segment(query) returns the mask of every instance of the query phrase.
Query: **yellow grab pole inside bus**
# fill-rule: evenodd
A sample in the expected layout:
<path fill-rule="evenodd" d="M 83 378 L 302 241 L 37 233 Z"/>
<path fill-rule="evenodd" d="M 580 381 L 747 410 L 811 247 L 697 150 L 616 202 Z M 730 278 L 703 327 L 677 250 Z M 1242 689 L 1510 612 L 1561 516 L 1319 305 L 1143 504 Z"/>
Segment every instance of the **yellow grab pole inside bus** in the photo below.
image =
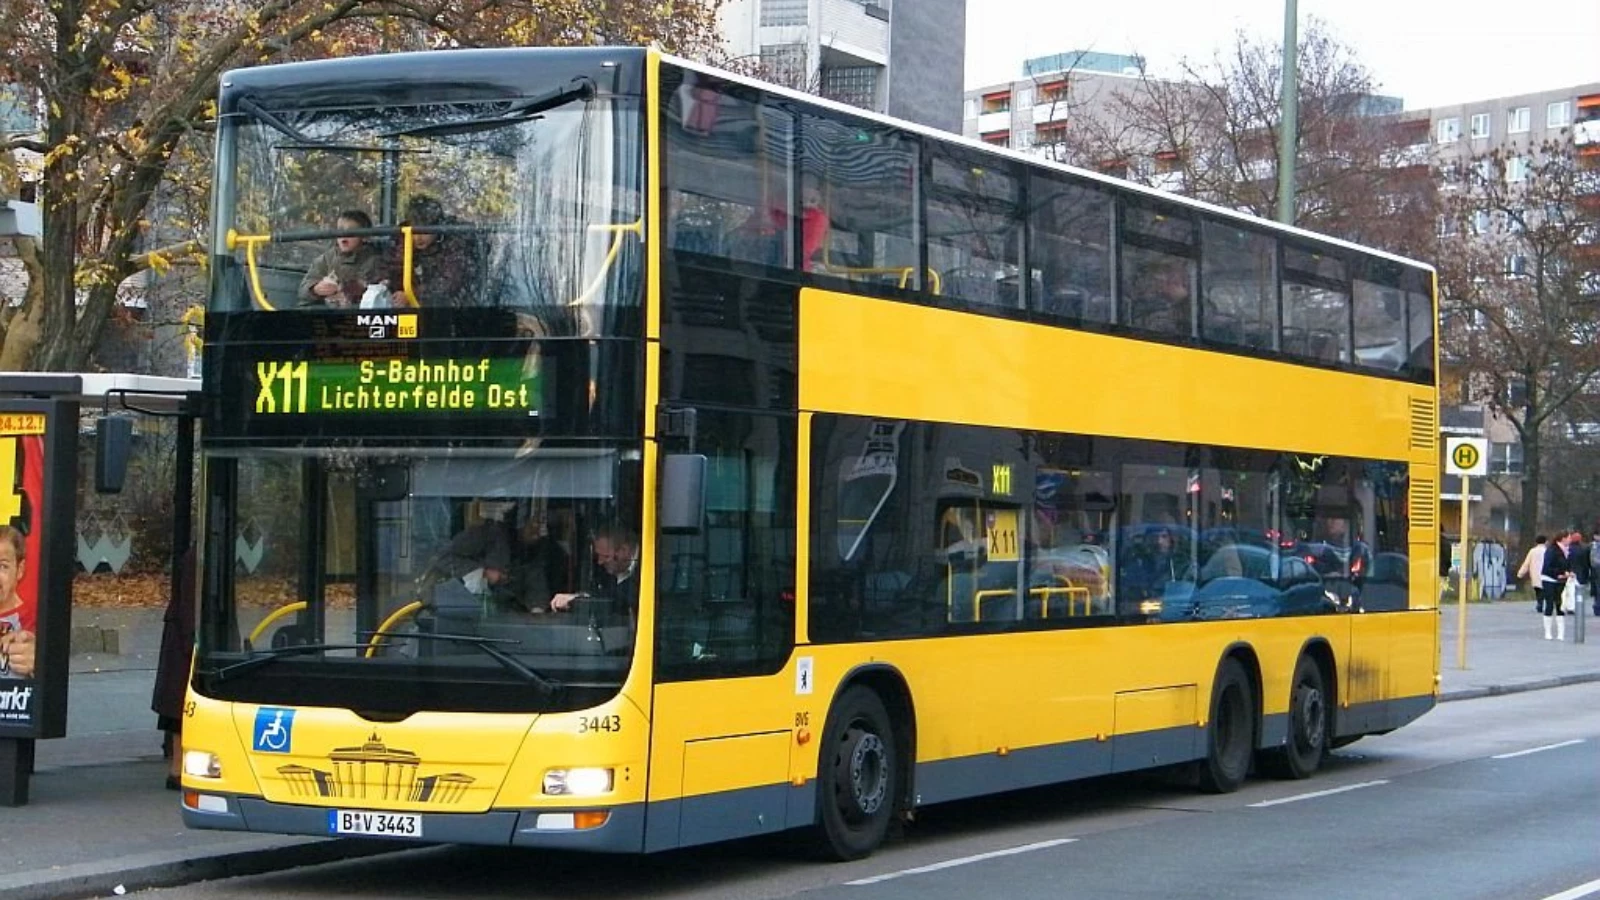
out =
<path fill-rule="evenodd" d="M 1470 522 L 1468 513 L 1470 490 L 1470 476 L 1461 475 L 1461 535 L 1462 557 L 1459 575 L 1458 608 L 1457 669 L 1466 669 L 1466 634 L 1467 624 L 1466 607 L 1470 546 L 1469 540 Z M 1536 575 L 1533 579 L 1536 592 L 1539 580 Z"/>

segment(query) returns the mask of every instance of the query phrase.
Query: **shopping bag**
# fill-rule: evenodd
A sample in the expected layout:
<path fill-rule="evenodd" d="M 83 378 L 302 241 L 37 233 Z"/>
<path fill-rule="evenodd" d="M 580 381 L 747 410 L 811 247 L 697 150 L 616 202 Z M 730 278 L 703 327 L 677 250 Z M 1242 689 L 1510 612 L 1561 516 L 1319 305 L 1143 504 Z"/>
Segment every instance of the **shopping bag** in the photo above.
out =
<path fill-rule="evenodd" d="M 1565 583 L 1562 592 L 1561 608 L 1564 613 L 1575 613 L 1577 606 L 1577 582 L 1569 578 Z"/>

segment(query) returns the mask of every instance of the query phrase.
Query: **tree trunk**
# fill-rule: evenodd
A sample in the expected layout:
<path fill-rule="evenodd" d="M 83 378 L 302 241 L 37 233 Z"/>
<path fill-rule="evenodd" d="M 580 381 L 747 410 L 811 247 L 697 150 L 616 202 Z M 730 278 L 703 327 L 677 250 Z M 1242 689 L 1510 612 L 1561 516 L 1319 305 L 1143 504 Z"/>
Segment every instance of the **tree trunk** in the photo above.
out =
<path fill-rule="evenodd" d="M 44 271 L 37 243 L 33 238 L 16 238 L 12 242 L 26 272 L 27 284 L 21 306 L 7 324 L 0 350 L 0 371 L 22 371 L 32 369 L 41 334 L 41 321 L 44 304 Z"/>
<path fill-rule="evenodd" d="M 1519 552 L 1524 552 L 1533 546 L 1534 538 L 1540 529 L 1540 509 L 1542 450 L 1538 427 L 1528 427 L 1523 436 L 1524 476 L 1522 482 L 1521 510 L 1519 517 Z M 1531 404 L 1526 408 L 1529 413 L 1534 412 Z"/>

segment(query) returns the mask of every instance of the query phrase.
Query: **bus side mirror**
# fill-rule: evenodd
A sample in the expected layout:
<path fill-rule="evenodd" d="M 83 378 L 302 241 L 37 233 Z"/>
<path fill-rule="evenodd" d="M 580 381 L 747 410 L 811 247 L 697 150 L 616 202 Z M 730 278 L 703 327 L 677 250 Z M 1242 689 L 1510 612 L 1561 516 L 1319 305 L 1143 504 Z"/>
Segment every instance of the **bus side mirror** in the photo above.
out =
<path fill-rule="evenodd" d="M 660 494 L 659 525 L 661 532 L 675 534 L 696 534 L 701 530 L 705 509 L 705 483 L 708 457 L 697 454 L 669 454 L 664 457 Z"/>
<path fill-rule="evenodd" d="M 131 417 L 122 415 L 109 415 L 98 418 L 95 423 L 96 453 L 95 484 L 97 493 L 118 494 L 123 490 L 132 449 L 133 422 Z"/>

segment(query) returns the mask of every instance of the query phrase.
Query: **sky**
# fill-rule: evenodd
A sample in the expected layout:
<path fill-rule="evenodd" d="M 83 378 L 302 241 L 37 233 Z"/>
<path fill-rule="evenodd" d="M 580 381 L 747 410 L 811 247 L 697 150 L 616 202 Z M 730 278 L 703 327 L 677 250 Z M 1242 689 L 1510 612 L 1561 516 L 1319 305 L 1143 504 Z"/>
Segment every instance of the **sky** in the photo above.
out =
<path fill-rule="evenodd" d="M 1403 97 L 1407 109 L 1457 104 L 1600 81 L 1600 0 L 1513 0 L 1503 3 L 1476 3 L 1459 0 L 1298 0 L 1300 29 L 1311 15 L 1321 19 L 1371 73 L 1381 94 Z M 969 89 L 1021 78 L 1023 59 L 1080 49 L 1143 55 L 1153 75 L 1170 75 L 1182 58 L 1204 63 L 1231 44 L 1240 29 L 1275 45 L 1283 40 L 1284 0 L 968 0 L 966 83 Z"/>

